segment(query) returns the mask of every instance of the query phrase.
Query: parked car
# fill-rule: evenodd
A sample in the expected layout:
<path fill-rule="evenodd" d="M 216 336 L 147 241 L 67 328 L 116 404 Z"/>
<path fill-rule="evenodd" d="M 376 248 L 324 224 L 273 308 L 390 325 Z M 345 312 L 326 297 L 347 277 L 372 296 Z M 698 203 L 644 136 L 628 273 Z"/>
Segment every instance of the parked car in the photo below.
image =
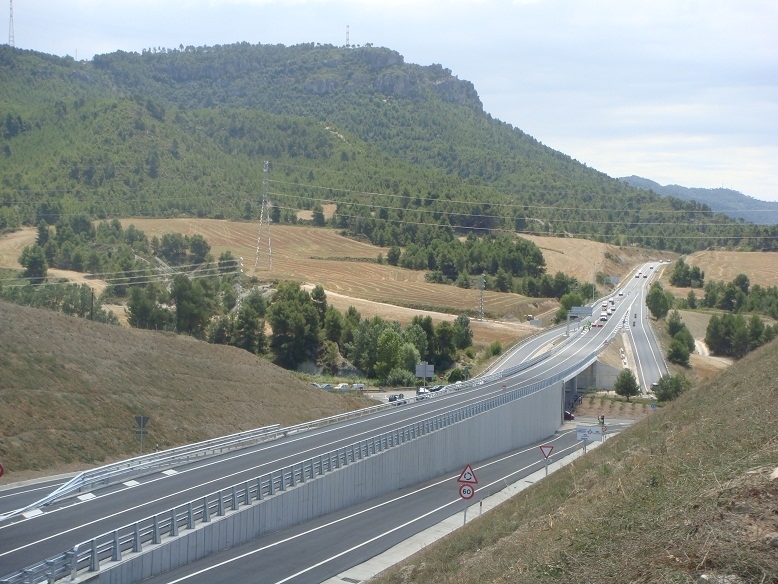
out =
<path fill-rule="evenodd" d="M 404 394 L 392 394 L 388 396 L 388 400 L 389 402 L 393 402 L 404 399 Z"/>
<path fill-rule="evenodd" d="M 569 421 L 573 420 L 575 419 L 575 415 L 572 412 L 568 411 L 564 411 L 564 420 Z"/>
<path fill-rule="evenodd" d="M 362 391 L 366 390 L 365 389 L 365 384 L 363 383 L 355 383 L 352 385 L 352 389 Z"/>
<path fill-rule="evenodd" d="M 427 388 L 421 387 L 417 389 L 416 394 L 416 399 L 419 400 L 423 399 L 430 396 L 430 392 Z"/>
<path fill-rule="evenodd" d="M 340 383 L 334 386 L 335 391 L 336 390 L 340 390 L 341 391 L 349 389 L 349 384 L 347 383 Z"/>
<path fill-rule="evenodd" d="M 434 385 L 436 386 L 431 386 L 429 389 L 430 392 L 435 392 L 439 391 L 445 387 L 444 385 Z"/>

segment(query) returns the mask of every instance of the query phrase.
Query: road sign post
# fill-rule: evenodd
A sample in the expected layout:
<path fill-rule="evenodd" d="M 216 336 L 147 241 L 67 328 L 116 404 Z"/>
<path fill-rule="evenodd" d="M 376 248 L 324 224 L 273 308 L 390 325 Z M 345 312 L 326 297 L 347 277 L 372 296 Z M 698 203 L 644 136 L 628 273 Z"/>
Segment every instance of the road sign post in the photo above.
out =
<path fill-rule="evenodd" d="M 135 420 L 139 428 L 134 432 L 140 436 L 140 453 L 143 454 L 143 436 L 148 434 L 148 430 L 145 428 L 150 418 L 146 416 L 135 416 Z"/>
<path fill-rule="evenodd" d="M 417 378 L 423 378 L 423 383 L 426 387 L 428 377 L 429 378 L 434 378 L 434 365 L 429 364 L 425 361 L 421 362 L 422 363 L 417 363 L 415 369 L 415 374 Z"/>
<path fill-rule="evenodd" d="M 460 497 L 465 500 L 471 499 L 475 493 L 475 489 L 474 485 L 478 483 L 478 481 L 474 471 L 471 465 L 467 464 L 458 477 L 457 482 L 460 483 L 459 492 Z M 466 524 L 467 507 L 465 507 L 463 520 L 463 524 Z"/>
<path fill-rule="evenodd" d="M 554 446 L 552 445 L 542 445 L 539 447 L 544 457 L 545 461 L 545 476 L 548 477 L 548 470 L 549 458 L 553 450 Z"/>

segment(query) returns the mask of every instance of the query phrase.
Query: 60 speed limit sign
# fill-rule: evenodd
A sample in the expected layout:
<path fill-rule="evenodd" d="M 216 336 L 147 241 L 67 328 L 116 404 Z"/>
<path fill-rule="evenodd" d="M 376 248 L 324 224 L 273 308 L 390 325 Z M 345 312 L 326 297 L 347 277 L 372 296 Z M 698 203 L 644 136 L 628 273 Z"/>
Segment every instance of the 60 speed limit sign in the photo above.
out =
<path fill-rule="evenodd" d="M 462 484 L 459 488 L 459 494 L 462 499 L 469 500 L 474 496 L 475 492 L 475 488 L 470 484 Z"/>

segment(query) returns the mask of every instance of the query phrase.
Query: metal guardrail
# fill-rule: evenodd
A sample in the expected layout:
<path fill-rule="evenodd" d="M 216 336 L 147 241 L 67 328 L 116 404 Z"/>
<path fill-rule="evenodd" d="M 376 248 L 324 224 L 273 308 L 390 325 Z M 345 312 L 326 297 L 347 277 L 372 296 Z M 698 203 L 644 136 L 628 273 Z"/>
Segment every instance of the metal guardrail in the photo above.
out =
<path fill-rule="evenodd" d="M 79 493 L 87 491 L 97 486 L 104 486 L 153 472 L 161 468 L 168 468 L 187 463 L 194 459 L 222 453 L 226 450 L 244 447 L 252 443 L 267 441 L 280 437 L 325 426 L 376 412 L 385 409 L 393 404 L 379 404 L 373 406 L 283 428 L 278 424 L 234 434 L 146 455 L 107 465 L 81 473 L 45 497 L 27 506 L 0 516 L 0 522 L 21 514 L 50 504 L 57 500 Z"/>
<path fill-rule="evenodd" d="M 181 529 L 194 529 L 198 523 L 204 523 L 249 504 L 286 491 L 300 484 L 368 457 L 378 455 L 385 451 L 542 390 L 576 374 L 596 360 L 602 346 L 563 371 L 543 381 L 501 393 L 450 412 L 443 413 L 308 459 L 290 466 L 284 467 L 155 515 L 78 544 L 73 548 L 0 579 L 0 584 L 36 584 L 42 582 L 54 583 L 67 577 L 74 581 L 82 571 L 97 572 L 103 562 L 121 560 L 124 553 L 141 553 L 145 545 L 161 543 L 163 537 L 176 537 Z M 461 383 L 456 389 L 465 389 Z M 495 378 L 508 376 L 495 374 Z"/>
<path fill-rule="evenodd" d="M 275 438 L 283 431 L 279 424 L 268 426 L 162 451 L 155 452 L 92 469 L 82 472 L 45 497 L 25 507 L 0 516 L 0 521 L 43 506 L 76 493 L 86 491 L 97 486 L 103 486 L 152 472 L 160 468 L 165 468 L 186 463 L 195 458 L 221 453 L 228 449 L 238 448 L 248 444 Z"/>

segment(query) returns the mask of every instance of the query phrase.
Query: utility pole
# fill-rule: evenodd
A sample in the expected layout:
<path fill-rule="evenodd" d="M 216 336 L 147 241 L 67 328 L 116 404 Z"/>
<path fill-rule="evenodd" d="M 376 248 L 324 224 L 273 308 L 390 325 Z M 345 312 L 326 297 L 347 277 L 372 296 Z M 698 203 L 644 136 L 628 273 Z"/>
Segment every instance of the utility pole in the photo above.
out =
<path fill-rule="evenodd" d="M 482 273 L 480 280 L 480 295 L 479 314 L 479 318 L 478 320 L 482 321 L 484 317 L 484 300 L 485 278 L 485 273 Z"/>
<path fill-rule="evenodd" d="M 9 46 L 14 47 L 15 45 L 14 33 L 13 20 L 13 0 L 10 0 L 10 8 L 9 31 L 9 38 L 8 42 Z"/>
<path fill-rule="evenodd" d="M 270 221 L 268 205 L 268 172 L 269 164 L 266 160 L 264 163 L 263 182 L 263 194 L 258 235 L 256 253 L 255 264 L 254 269 L 256 270 L 258 266 L 260 254 L 260 248 L 263 235 L 263 226 L 266 232 L 269 265 L 269 269 L 272 270 L 272 252 L 270 236 Z"/>

